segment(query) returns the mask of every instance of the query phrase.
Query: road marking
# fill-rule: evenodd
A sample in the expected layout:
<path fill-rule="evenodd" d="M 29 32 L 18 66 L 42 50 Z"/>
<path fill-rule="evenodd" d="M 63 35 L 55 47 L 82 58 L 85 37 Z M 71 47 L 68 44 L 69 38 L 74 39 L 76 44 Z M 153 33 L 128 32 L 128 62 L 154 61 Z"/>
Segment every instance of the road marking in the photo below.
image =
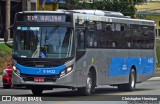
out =
<path fill-rule="evenodd" d="M 57 103 L 55 104 L 66 104 L 66 102 L 69 104 L 70 101 L 57 101 Z"/>

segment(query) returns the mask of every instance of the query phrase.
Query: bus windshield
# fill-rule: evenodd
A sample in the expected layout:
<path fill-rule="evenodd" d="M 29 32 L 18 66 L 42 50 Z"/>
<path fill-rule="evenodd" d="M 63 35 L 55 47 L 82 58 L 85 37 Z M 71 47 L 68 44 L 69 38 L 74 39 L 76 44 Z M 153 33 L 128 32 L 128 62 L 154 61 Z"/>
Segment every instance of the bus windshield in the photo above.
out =
<path fill-rule="evenodd" d="M 71 57 L 73 54 L 74 45 L 73 44 L 73 28 L 69 27 L 60 26 L 56 25 L 58 26 L 46 27 L 24 27 L 26 26 L 21 27 L 17 27 L 14 37 L 14 47 L 13 54 L 18 57 L 25 58 L 51 58 L 55 59 L 66 58 Z"/>

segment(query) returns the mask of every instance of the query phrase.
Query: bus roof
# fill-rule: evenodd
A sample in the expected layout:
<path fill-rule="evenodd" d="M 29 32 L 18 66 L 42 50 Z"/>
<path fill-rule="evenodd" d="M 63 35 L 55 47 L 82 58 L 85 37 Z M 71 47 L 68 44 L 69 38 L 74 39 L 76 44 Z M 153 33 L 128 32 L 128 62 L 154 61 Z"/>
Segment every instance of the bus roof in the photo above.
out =
<path fill-rule="evenodd" d="M 17 12 L 20 13 L 65 13 L 62 11 L 24 11 L 22 12 Z"/>
<path fill-rule="evenodd" d="M 95 10 L 66 10 L 60 9 L 56 11 L 28 11 L 18 12 L 21 13 L 63 13 L 70 12 L 83 14 L 87 14 L 101 16 L 111 16 L 120 17 L 124 17 L 124 15 L 122 13 L 118 12 L 109 11 Z"/>
<path fill-rule="evenodd" d="M 104 17 L 106 17 L 112 20 L 112 21 L 109 22 L 117 22 L 124 23 L 124 20 L 126 24 L 126 22 L 130 22 L 132 24 L 150 25 L 153 25 L 151 26 L 155 25 L 154 21 L 151 20 L 139 19 L 128 18 L 121 13 L 119 12 L 108 11 L 96 10 L 60 10 L 62 9 L 55 11 L 28 11 L 18 12 L 21 13 L 64 13 L 68 14 L 73 13 L 78 16 L 77 17 L 77 18 L 81 18 L 82 19 L 87 17 L 87 15 L 90 19 L 91 17 L 91 20 L 98 20 L 102 21 L 101 20 L 105 21 Z M 99 17 L 97 18 L 95 19 L 95 17 Z"/>

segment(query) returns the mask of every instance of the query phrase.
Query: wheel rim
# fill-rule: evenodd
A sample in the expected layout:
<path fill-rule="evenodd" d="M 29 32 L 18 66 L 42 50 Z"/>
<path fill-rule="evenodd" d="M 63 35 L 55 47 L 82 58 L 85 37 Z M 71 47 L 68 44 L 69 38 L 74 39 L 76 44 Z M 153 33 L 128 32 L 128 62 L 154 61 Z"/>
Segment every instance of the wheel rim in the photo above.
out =
<path fill-rule="evenodd" d="M 87 79 L 87 92 L 90 93 L 91 91 L 92 84 L 92 80 L 89 76 Z"/>
<path fill-rule="evenodd" d="M 133 72 L 131 75 L 131 87 L 134 88 L 135 84 L 135 77 Z"/>

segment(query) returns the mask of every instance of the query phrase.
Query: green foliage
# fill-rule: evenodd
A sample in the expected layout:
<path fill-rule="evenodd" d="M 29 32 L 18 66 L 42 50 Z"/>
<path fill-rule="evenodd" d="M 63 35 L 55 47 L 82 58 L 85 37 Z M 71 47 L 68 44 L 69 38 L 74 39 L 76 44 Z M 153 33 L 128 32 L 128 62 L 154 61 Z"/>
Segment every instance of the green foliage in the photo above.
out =
<path fill-rule="evenodd" d="M 134 17 L 134 15 L 136 11 L 135 6 L 134 6 L 137 0 L 110 0 L 96 1 L 93 3 L 89 3 L 85 2 L 79 3 L 79 0 L 69 0 L 67 4 L 65 5 L 60 5 L 60 8 L 67 9 L 87 9 L 100 10 L 111 11 L 115 11 L 123 13 L 125 16 L 129 16 Z"/>
<path fill-rule="evenodd" d="M 12 45 L 11 43 L 7 45 L 5 44 L 0 44 L 0 52 L 3 53 L 3 52 L 7 54 L 11 54 L 12 50 L 10 47 L 8 47 Z M 8 45 L 9 45 L 9 46 L 8 46 Z"/>
<path fill-rule="evenodd" d="M 8 63 L 11 62 L 11 58 L 12 50 L 10 47 L 12 44 L 11 43 L 7 45 L 5 44 L 0 44 L 0 75 L 5 68 L 6 68 Z"/>

